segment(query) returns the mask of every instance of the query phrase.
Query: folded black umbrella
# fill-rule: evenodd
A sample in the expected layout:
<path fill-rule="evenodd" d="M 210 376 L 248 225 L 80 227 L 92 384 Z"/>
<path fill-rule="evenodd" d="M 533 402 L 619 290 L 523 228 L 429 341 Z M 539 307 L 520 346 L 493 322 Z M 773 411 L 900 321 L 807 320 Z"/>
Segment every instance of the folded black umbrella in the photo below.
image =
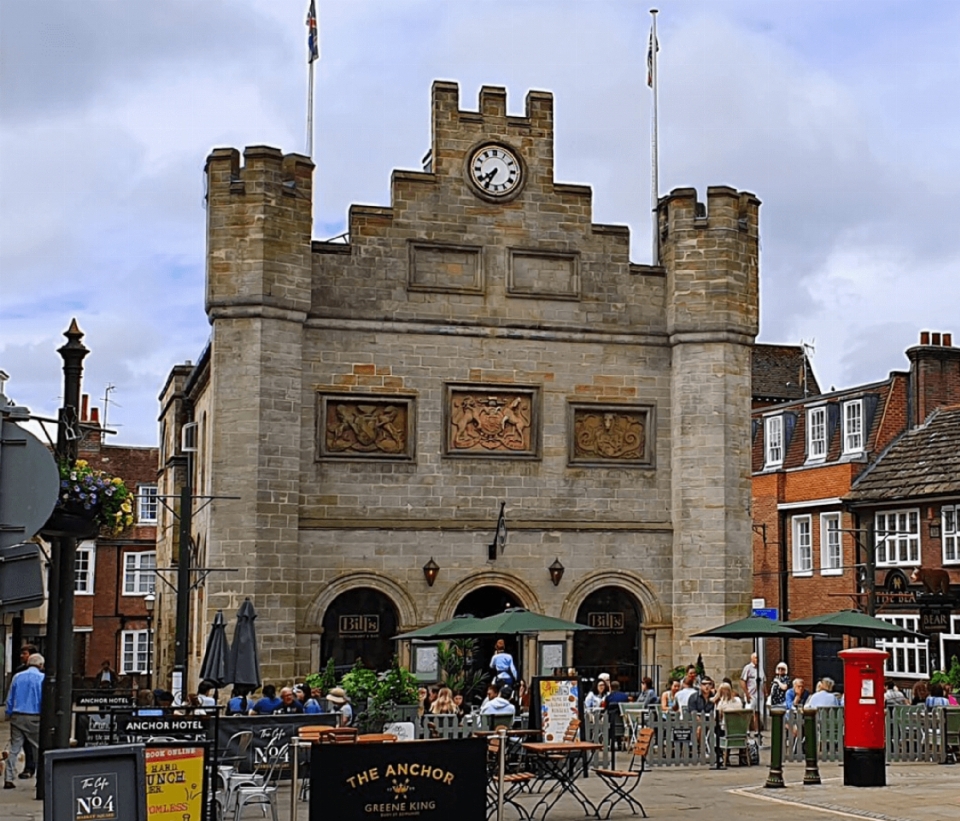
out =
<path fill-rule="evenodd" d="M 237 620 L 232 644 L 230 649 L 229 664 L 226 672 L 228 680 L 236 687 L 244 687 L 252 691 L 260 687 L 261 681 L 256 634 L 254 623 L 256 612 L 251 601 L 247 597 L 240 607 L 237 614 Z"/>
<path fill-rule="evenodd" d="M 209 681 L 219 689 L 230 683 L 228 676 L 230 649 L 227 641 L 225 629 L 226 625 L 222 611 L 218 610 L 214 620 L 208 637 L 203 660 L 200 671 L 200 679 Z"/>

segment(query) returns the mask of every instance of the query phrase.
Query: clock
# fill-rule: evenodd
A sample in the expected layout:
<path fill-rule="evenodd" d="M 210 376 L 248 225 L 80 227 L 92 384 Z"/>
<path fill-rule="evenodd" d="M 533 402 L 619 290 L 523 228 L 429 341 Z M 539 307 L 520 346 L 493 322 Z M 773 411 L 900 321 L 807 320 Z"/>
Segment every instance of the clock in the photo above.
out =
<path fill-rule="evenodd" d="M 503 198 L 516 192 L 522 180 L 522 167 L 519 159 L 513 151 L 501 145 L 486 145 L 475 151 L 470 159 L 468 171 L 470 179 L 483 195 L 495 198 Z"/>

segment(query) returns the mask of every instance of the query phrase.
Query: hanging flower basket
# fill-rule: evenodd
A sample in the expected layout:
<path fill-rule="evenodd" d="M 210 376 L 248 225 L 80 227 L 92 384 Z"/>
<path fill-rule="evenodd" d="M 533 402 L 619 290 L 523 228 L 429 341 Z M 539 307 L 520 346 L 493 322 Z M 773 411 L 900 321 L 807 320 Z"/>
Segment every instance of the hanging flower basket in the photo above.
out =
<path fill-rule="evenodd" d="M 55 508 L 43 530 L 46 534 L 73 536 L 79 538 L 93 538 L 102 530 L 112 534 L 119 533 L 133 524 L 132 496 L 121 479 L 90 467 L 86 460 L 78 460 L 73 464 L 61 463 L 59 467 L 61 480 L 58 500 Z"/>

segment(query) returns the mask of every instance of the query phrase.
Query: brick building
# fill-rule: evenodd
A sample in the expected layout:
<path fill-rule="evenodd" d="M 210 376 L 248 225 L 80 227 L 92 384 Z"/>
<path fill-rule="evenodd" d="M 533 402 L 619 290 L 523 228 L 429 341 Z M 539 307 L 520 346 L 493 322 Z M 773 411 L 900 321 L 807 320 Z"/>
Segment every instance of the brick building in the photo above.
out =
<path fill-rule="evenodd" d="M 288 681 L 325 661 L 386 663 L 398 632 L 466 612 L 484 616 L 512 604 L 591 625 L 586 635 L 551 637 L 550 646 L 524 642 L 525 674 L 572 663 L 588 672 L 607 668 L 632 689 L 644 668 L 703 656 L 713 670 L 739 671 L 746 647 L 689 635 L 748 611 L 751 593 L 749 494 L 750 353 L 758 321 L 758 200 L 726 186 L 709 188 L 702 204 L 692 189 L 675 190 L 659 205 L 662 268 L 630 263 L 628 228 L 591 221 L 591 188 L 553 180 L 553 95 L 531 91 L 524 116 L 508 115 L 504 89 L 483 87 L 477 111 L 460 110 L 458 86 L 438 81 L 432 89 L 432 146 L 422 171 L 394 171 L 389 207 L 352 206 L 346 243 L 312 240 L 313 165 L 307 158 L 261 147 L 215 150 L 207 160 L 207 310 L 213 337 L 198 364 L 174 367 L 161 395 L 161 495 L 173 495 L 188 475 L 199 495 L 216 497 L 194 520 L 197 562 L 217 569 L 195 591 L 191 662 L 194 674 L 208 624 L 219 607 L 231 614 L 248 595 L 256 605 L 265 678 Z M 165 670 L 172 664 L 173 604 L 161 589 L 159 650 Z M 489 552 L 501 502 L 506 502 L 507 543 L 503 552 Z M 177 549 L 161 512 L 159 561 L 168 565 Z M 183 425 L 192 424 L 189 451 L 181 449 Z M 566 572 L 554 583 L 548 569 L 557 560 Z M 431 559 L 439 568 L 435 581 L 424 578 Z"/>
<path fill-rule="evenodd" d="M 941 409 L 960 401 L 960 349 L 953 347 L 951 335 L 922 333 L 920 343 L 906 352 L 911 364 L 909 372 L 892 372 L 885 381 L 753 409 L 754 595 L 779 610 L 781 618 L 792 620 L 851 607 L 865 607 L 867 551 L 876 540 L 878 589 L 892 582 L 890 569 L 906 570 L 905 577 L 918 565 L 947 569 L 953 584 L 960 583 L 960 564 L 953 570 L 945 560 L 949 536 L 933 536 L 927 522 L 942 519 L 941 532 L 952 526 L 949 483 L 939 478 L 944 465 L 923 457 L 924 450 L 959 418 Z M 824 675 L 839 678 L 838 639 L 767 642 L 768 675 L 781 656 L 789 663 L 792 672 L 809 682 Z M 889 664 L 890 675 L 916 679 L 928 675 L 925 642 L 897 642 L 901 650 Z M 878 615 L 916 628 L 917 616 L 915 594 L 920 585 L 911 585 L 898 599 L 878 595 Z M 912 458 L 912 484 L 895 478 Z M 944 501 L 937 487 L 949 496 Z"/>
<path fill-rule="evenodd" d="M 156 524 L 158 516 L 157 481 L 158 448 L 103 444 L 103 435 L 88 427 L 79 447 L 79 458 L 87 460 L 92 467 L 120 477 L 137 498 L 134 506 L 135 524 L 116 536 L 102 536 L 78 543 L 75 593 L 74 668 L 78 686 L 91 686 L 104 660 L 118 673 L 127 678 L 133 673 L 147 673 L 152 657 L 150 646 L 151 626 L 145 599 L 155 591 L 156 544 Z M 80 420 L 93 427 L 99 424 L 98 408 L 88 409 L 88 398 L 84 395 Z"/>

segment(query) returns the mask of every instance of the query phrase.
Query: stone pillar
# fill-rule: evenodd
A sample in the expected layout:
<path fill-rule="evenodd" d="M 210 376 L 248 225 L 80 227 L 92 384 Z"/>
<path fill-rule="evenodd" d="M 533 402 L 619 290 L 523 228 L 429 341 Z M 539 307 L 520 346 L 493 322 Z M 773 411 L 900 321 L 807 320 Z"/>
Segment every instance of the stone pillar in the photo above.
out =
<path fill-rule="evenodd" d="M 710 187 L 705 208 L 698 202 L 694 189 L 677 189 L 664 199 L 659 210 L 663 263 L 667 271 L 668 332 L 672 348 L 671 429 L 673 448 L 671 459 L 673 526 L 673 596 L 674 662 L 693 662 L 702 651 L 706 668 L 716 677 L 739 671 L 744 649 L 736 643 L 688 638 L 691 634 L 748 614 L 752 588 L 750 449 L 751 348 L 758 328 L 758 200 L 751 194 L 724 187 Z"/>

